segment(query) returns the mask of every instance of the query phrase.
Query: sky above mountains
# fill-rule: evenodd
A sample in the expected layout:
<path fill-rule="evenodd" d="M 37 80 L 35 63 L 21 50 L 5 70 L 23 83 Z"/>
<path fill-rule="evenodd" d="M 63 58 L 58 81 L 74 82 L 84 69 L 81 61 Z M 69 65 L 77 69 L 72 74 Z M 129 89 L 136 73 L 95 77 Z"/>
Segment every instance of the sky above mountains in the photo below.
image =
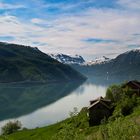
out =
<path fill-rule="evenodd" d="M 111 57 L 128 50 L 133 49 L 140 48 L 140 0 L 23 0 L 25 1 L 19 0 L 18 1 L 12 0 L 0 0 L 0 41 L 2 41 L 27 45 L 36 46 L 41 50 L 47 53 L 59 53 L 74 54 L 78 54 L 82 55 L 88 59 L 90 59 L 93 57 L 105 55 Z"/>

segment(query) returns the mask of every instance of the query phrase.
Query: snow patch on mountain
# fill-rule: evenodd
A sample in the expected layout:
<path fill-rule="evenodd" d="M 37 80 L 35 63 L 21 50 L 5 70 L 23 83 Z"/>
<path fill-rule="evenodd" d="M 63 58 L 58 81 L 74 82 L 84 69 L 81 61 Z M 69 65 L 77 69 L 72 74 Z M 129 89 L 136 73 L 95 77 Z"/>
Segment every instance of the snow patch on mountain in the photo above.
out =
<path fill-rule="evenodd" d="M 73 55 L 59 54 L 47 54 L 54 59 L 55 59 L 60 62 L 64 64 L 79 64 L 80 65 L 85 63 L 85 61 L 82 56 L 78 55 L 72 56 Z"/>
<path fill-rule="evenodd" d="M 121 54 L 127 54 L 133 52 L 135 52 L 140 53 L 140 48 L 136 49 L 130 50 L 124 53 Z"/>
<path fill-rule="evenodd" d="M 85 62 L 84 65 L 89 65 L 87 66 L 93 65 L 106 63 L 110 61 L 111 59 L 104 56 L 99 58 L 94 58 L 96 59 L 88 62 Z"/>

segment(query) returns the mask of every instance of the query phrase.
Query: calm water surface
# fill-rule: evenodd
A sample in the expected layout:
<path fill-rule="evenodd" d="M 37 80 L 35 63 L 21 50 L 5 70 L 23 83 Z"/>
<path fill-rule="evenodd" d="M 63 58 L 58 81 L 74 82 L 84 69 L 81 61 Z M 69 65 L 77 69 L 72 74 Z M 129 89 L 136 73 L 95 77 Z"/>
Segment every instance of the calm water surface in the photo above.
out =
<path fill-rule="evenodd" d="M 121 79 L 117 80 L 112 80 L 101 78 L 91 78 L 89 79 L 83 83 L 68 83 L 41 85 L 0 85 L 0 127 L 10 120 L 18 120 L 22 122 L 23 127 L 32 128 L 44 126 L 57 122 L 66 118 L 69 116 L 69 112 L 73 110 L 74 107 L 77 107 L 79 111 L 82 107 L 85 107 L 89 105 L 89 101 L 96 98 L 100 96 L 105 96 L 105 93 L 108 86 L 112 84 L 119 83 L 125 80 Z"/>

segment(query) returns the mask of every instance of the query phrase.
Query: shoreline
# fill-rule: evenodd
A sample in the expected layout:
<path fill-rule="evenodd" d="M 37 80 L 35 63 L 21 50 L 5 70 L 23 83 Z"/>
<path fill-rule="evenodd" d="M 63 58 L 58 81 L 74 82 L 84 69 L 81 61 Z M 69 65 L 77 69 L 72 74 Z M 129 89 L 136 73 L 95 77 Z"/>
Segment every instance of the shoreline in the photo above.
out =
<path fill-rule="evenodd" d="M 42 85 L 51 84 L 56 84 L 67 83 L 76 82 L 83 83 L 89 78 L 85 79 L 73 80 L 64 80 L 60 81 L 62 80 L 58 81 L 29 81 L 25 80 L 27 81 L 12 82 L 0 82 L 0 86 L 5 85 L 10 85 L 8 86 L 13 85 L 40 85 L 44 84 Z"/>

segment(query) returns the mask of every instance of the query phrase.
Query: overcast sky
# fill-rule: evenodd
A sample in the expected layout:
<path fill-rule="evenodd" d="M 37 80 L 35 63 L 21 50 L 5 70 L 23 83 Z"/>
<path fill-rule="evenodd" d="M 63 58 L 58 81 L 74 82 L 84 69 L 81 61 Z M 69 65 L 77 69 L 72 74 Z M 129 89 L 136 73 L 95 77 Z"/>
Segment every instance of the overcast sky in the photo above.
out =
<path fill-rule="evenodd" d="M 114 56 L 122 52 L 132 49 L 140 48 L 140 0 L 0 0 L 0 41 L 22 44 L 26 45 L 37 46 L 41 50 L 47 53 L 58 53 L 75 54 L 79 54 L 83 56 L 88 59 L 91 59 L 97 56 L 102 56 L 104 55 L 110 57 Z"/>

